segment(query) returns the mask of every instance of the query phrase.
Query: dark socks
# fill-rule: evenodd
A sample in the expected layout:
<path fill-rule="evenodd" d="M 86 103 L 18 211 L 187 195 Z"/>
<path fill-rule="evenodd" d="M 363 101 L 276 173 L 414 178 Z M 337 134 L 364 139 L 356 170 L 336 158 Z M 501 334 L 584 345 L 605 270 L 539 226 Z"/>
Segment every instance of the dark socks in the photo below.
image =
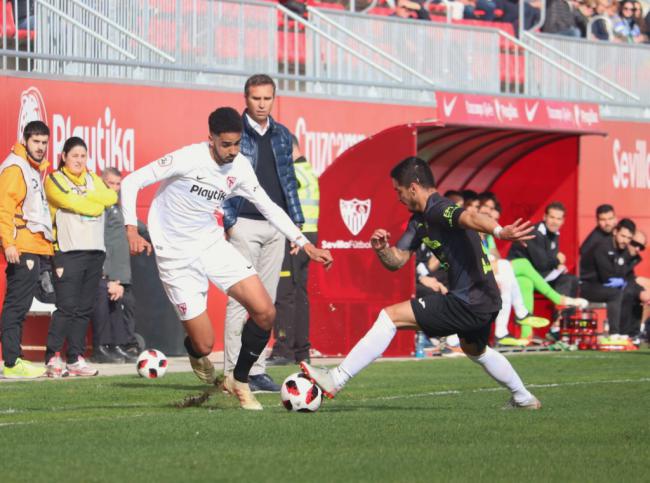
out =
<path fill-rule="evenodd" d="M 204 356 L 204 354 L 199 354 L 194 348 L 189 337 L 187 335 L 184 340 L 184 345 L 187 351 L 190 356 L 196 359 L 198 359 Z"/>
<path fill-rule="evenodd" d="M 249 373 L 252 366 L 257 360 L 264 349 L 270 338 L 271 330 L 267 331 L 261 328 L 250 318 L 244 326 L 241 337 L 242 345 L 236 365 L 233 372 L 234 378 L 240 382 L 247 382 Z"/>

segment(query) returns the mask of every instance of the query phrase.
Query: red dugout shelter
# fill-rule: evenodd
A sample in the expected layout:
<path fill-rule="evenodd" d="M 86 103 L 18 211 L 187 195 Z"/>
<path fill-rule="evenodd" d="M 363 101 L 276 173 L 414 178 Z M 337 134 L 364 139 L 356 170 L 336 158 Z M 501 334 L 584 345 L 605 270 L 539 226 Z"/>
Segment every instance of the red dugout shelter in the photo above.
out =
<path fill-rule="evenodd" d="M 382 307 L 411 297 L 414 292 L 414 265 L 410 264 L 394 274 L 383 268 L 370 247 L 369 239 L 375 228 L 386 228 L 396 240 L 402 232 L 410 215 L 398 201 L 389 178 L 389 170 L 400 160 L 409 156 L 418 156 L 430 162 L 440 193 L 450 189 L 472 189 L 479 192 L 489 190 L 496 192 L 502 202 L 504 210 L 503 222 L 508 223 L 519 217 L 536 220 L 541 217 L 545 205 L 553 200 L 562 200 L 568 208 L 565 228 L 562 232 L 562 249 L 567 255 L 569 268 L 575 265 L 578 245 L 578 173 L 581 137 L 586 134 L 601 134 L 597 106 L 527 100 L 444 94 L 438 97 L 439 115 L 436 121 L 404 124 L 389 128 L 361 142 L 341 155 L 321 177 L 321 216 L 319 224 L 319 240 L 323 247 L 332 250 L 336 261 L 333 269 L 327 273 L 320 267 L 314 267 L 312 279 L 312 344 L 325 354 L 346 353 L 367 330 Z M 386 355 L 409 355 L 413 346 L 413 332 L 398 335 Z"/>

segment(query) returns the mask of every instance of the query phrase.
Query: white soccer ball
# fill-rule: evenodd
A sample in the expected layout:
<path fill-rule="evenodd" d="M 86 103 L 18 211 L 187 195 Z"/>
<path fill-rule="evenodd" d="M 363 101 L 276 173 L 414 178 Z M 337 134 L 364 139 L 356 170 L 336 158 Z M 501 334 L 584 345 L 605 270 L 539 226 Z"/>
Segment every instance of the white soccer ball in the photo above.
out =
<path fill-rule="evenodd" d="M 281 388 L 281 396 L 282 402 L 285 408 L 290 411 L 301 412 L 314 412 L 318 410 L 322 402 L 322 392 L 320 388 L 314 384 L 302 373 L 296 373 L 287 377 L 284 381 Z"/>
<path fill-rule="evenodd" d="M 147 349 L 140 354 L 138 358 L 136 367 L 139 375 L 142 377 L 151 379 L 163 377 L 166 372 L 168 364 L 166 356 L 161 352 L 155 349 Z"/>

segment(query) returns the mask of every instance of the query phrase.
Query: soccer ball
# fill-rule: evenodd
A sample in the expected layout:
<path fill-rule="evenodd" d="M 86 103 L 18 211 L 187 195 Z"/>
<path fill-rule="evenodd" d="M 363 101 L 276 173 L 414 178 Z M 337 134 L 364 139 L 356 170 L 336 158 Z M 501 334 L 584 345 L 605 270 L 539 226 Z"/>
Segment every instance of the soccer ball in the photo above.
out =
<path fill-rule="evenodd" d="M 287 377 L 284 381 L 281 388 L 281 396 L 282 402 L 285 408 L 290 411 L 301 412 L 314 412 L 318 410 L 322 402 L 322 392 L 320 388 L 314 384 L 302 373 L 296 373 Z"/>
<path fill-rule="evenodd" d="M 167 369 L 168 362 L 165 355 L 161 352 L 155 349 L 149 349 L 142 352 L 139 356 L 137 362 L 137 369 L 138 373 L 141 377 L 153 379 L 163 377 Z"/>

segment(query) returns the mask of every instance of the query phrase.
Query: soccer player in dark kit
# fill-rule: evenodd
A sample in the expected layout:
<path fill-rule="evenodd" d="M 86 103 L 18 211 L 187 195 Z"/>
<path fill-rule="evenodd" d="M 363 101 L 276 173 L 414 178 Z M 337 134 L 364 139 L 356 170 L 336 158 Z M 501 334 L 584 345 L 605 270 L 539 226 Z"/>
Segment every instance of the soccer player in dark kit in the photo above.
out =
<path fill-rule="evenodd" d="M 425 243 L 433 252 L 449 275 L 449 292 L 445 294 L 439 292 L 406 301 L 384 308 L 371 328 L 355 346 L 340 365 L 333 369 L 317 368 L 303 362 L 301 370 L 331 398 L 353 377 L 380 356 L 386 349 L 398 330 L 422 330 L 431 338 L 458 334 L 462 349 L 469 358 L 483 367 L 490 376 L 510 391 L 512 395 L 505 408 L 539 409 L 542 405 L 525 387 L 519 376 L 506 358 L 488 346 L 491 326 L 501 307 L 501 300 L 491 266 L 477 231 L 493 234 L 496 238 L 522 242 L 532 238 L 530 222 L 518 220 L 511 225 L 502 227 L 495 221 L 484 215 L 467 211 L 440 195 L 436 190 L 433 174 L 425 160 L 410 156 L 397 164 L 391 172 L 393 185 L 399 199 L 413 214 L 405 232 L 395 246 L 389 246 L 390 233 L 383 229 L 376 230 L 371 237 L 371 244 L 385 268 L 394 271 L 405 265 L 420 244 Z"/>

